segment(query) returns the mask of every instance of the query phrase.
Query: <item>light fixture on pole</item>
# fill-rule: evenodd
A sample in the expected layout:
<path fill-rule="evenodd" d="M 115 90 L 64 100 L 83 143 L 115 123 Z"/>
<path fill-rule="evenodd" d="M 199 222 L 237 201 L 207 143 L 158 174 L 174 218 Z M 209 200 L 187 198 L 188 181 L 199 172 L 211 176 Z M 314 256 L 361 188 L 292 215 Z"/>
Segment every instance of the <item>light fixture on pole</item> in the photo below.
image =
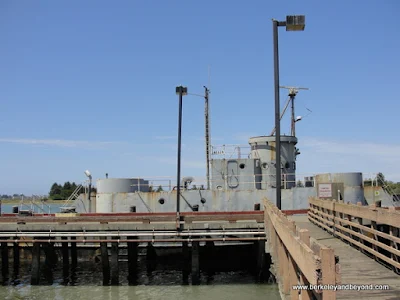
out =
<path fill-rule="evenodd" d="M 88 177 L 89 181 L 88 195 L 89 207 L 89 214 L 91 211 L 91 192 L 92 180 L 92 176 L 89 170 L 87 170 L 84 172 L 87 177 Z"/>
<path fill-rule="evenodd" d="M 177 197 L 176 202 L 177 200 L 176 207 L 176 227 L 179 232 L 182 229 L 180 217 L 180 184 L 181 162 L 181 140 L 182 118 L 182 103 L 183 95 L 187 95 L 187 87 L 179 86 L 177 87 L 176 88 L 176 94 L 179 95 L 179 106 L 178 127 L 178 140 L 177 161 Z"/>
<path fill-rule="evenodd" d="M 286 21 L 278 21 L 274 19 L 272 20 L 273 30 L 273 42 L 274 64 L 274 82 L 275 104 L 275 123 L 276 133 L 275 131 L 276 139 L 275 147 L 276 149 L 276 204 L 279 210 L 281 207 L 281 165 L 280 130 L 280 106 L 279 83 L 279 63 L 278 40 L 278 27 L 283 26 L 286 28 L 286 31 L 303 31 L 305 27 L 305 15 L 293 15 L 286 17 Z"/>

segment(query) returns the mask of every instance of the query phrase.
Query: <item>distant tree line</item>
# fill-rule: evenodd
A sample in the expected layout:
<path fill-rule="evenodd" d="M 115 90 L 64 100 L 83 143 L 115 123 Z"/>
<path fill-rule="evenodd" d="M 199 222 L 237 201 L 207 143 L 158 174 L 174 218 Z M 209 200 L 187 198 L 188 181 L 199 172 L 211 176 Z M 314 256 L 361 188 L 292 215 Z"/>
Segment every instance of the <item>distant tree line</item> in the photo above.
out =
<path fill-rule="evenodd" d="M 26 197 L 25 195 L 21 194 L 15 194 L 11 195 L 3 194 L 4 195 L 0 195 L 0 199 L 21 199 L 22 197 Z"/>
<path fill-rule="evenodd" d="M 53 200 L 64 200 L 68 199 L 77 188 L 79 186 L 74 182 L 70 183 L 72 182 L 66 181 L 63 185 L 56 183 L 54 183 L 51 187 L 49 194 L 49 198 Z M 92 187 L 91 192 L 97 192 L 96 188 Z"/>
<path fill-rule="evenodd" d="M 375 178 L 369 178 L 364 180 L 364 186 L 368 186 L 377 185 L 390 194 L 400 194 L 400 182 L 395 182 L 386 180 L 384 175 L 380 171 Z"/>

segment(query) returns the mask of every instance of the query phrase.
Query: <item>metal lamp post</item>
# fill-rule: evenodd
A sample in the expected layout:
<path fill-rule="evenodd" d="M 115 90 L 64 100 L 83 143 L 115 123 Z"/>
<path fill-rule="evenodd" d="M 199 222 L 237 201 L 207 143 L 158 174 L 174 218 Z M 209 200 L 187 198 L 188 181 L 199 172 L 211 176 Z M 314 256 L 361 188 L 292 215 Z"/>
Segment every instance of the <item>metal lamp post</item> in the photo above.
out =
<path fill-rule="evenodd" d="M 179 95 L 179 107 L 178 128 L 178 140 L 177 161 L 177 197 L 176 202 L 177 200 L 176 209 L 176 226 L 177 230 L 181 230 L 182 228 L 180 221 L 180 184 L 181 162 L 181 140 L 182 118 L 182 103 L 183 95 L 187 95 L 187 87 L 179 86 L 177 87 L 176 88 L 176 94 Z"/>
<path fill-rule="evenodd" d="M 295 15 L 293 16 L 287 16 L 285 21 L 278 21 L 274 19 L 272 20 L 273 26 L 273 41 L 274 63 L 274 81 L 275 103 L 275 112 L 276 144 L 275 142 L 276 150 L 276 204 L 279 210 L 281 207 L 281 158 L 280 135 L 280 106 L 279 83 L 279 65 L 278 42 L 278 27 L 282 26 L 286 27 L 286 31 L 303 31 L 305 27 L 305 15 Z"/>

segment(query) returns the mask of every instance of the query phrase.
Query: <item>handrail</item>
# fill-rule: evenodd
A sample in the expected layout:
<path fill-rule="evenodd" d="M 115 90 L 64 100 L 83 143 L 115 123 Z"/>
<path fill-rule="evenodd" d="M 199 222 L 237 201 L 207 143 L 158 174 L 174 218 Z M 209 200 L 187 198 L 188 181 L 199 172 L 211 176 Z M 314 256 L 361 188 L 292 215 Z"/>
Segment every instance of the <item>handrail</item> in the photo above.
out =
<path fill-rule="evenodd" d="M 317 173 L 299 173 L 289 172 L 283 174 L 284 178 L 281 184 L 293 185 L 297 186 L 301 183 L 299 186 L 302 187 L 306 186 L 313 187 L 317 186 L 316 177 Z M 137 178 L 143 178 L 146 182 L 140 182 L 140 187 L 152 187 L 151 191 L 156 191 L 160 185 L 164 191 L 171 191 L 175 185 L 176 181 L 176 177 L 168 176 L 152 176 L 140 177 L 134 177 Z M 238 188 L 245 185 L 254 185 L 262 183 L 271 183 L 275 182 L 276 174 L 264 174 L 256 172 L 260 174 L 245 174 L 238 172 L 233 175 L 239 180 L 240 184 Z M 219 173 L 217 169 L 215 171 L 210 179 L 211 189 L 216 190 L 220 185 L 222 190 L 229 190 L 231 189 L 226 182 L 226 179 L 232 174 L 227 174 L 225 169 L 221 169 Z M 194 186 L 198 189 L 204 190 L 207 185 L 207 177 L 203 176 L 193 176 L 194 180 L 190 185 L 188 189 L 192 189 Z M 368 173 L 363 173 L 363 177 L 366 178 L 371 177 Z M 368 183 L 368 180 L 364 181 Z"/>
<path fill-rule="evenodd" d="M 360 202 L 356 205 L 343 203 L 343 201 L 329 200 L 323 200 L 311 197 L 309 200 L 309 208 L 308 217 L 311 222 L 324 229 L 332 235 L 350 243 L 364 253 L 372 255 L 374 259 L 384 264 L 400 275 L 400 212 L 395 207 L 383 208 L 379 207 L 375 204 L 368 206 L 362 206 Z M 386 233 L 382 227 L 386 227 L 389 229 Z"/>
<path fill-rule="evenodd" d="M 82 184 L 79 184 L 69 197 L 67 200 L 61 207 L 62 208 L 69 207 L 67 206 L 71 204 L 70 203 L 76 199 L 79 195 L 79 193 L 83 186 Z"/>
<path fill-rule="evenodd" d="M 312 293 L 316 296 L 322 297 L 322 299 L 336 299 L 336 291 L 331 289 L 317 290 L 297 289 L 292 287 L 300 285 L 335 285 L 340 283 L 340 266 L 338 262 L 338 258 L 334 255 L 334 250 L 323 245 L 311 238 L 308 230 L 298 228 L 294 221 L 290 220 L 273 204 L 264 197 L 264 208 L 267 243 L 269 247 L 274 265 L 277 265 L 277 276 L 283 293 L 287 295 L 291 294 L 291 299 L 312 299 Z"/>

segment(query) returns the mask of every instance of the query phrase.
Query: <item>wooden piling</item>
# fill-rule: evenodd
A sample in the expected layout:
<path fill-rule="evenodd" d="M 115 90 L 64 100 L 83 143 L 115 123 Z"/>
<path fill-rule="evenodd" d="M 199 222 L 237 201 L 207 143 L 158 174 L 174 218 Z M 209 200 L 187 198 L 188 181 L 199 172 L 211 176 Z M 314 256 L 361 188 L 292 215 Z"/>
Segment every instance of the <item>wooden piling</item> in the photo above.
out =
<path fill-rule="evenodd" d="M 129 284 L 135 284 L 137 281 L 137 267 L 138 251 L 137 253 L 138 247 L 138 243 L 134 242 L 129 242 L 127 243 L 128 253 L 128 280 Z M 136 237 L 128 236 L 127 239 L 136 239 Z"/>
<path fill-rule="evenodd" d="M 31 281 L 31 285 L 38 285 L 40 281 L 40 250 L 41 246 L 40 243 L 35 242 L 34 244 L 33 242 L 32 255 L 32 268 Z"/>
<path fill-rule="evenodd" d="M 2 265 L 2 272 L 3 278 L 7 278 L 8 277 L 9 269 L 9 261 L 8 248 L 8 244 L 7 242 L 3 242 L 2 244 L 1 242 L 1 247 Z"/>
<path fill-rule="evenodd" d="M 108 253 L 107 244 L 106 242 L 102 242 L 101 244 L 100 242 L 101 256 L 102 260 L 103 278 L 103 285 L 109 285 L 110 277 L 110 267 Z"/>
<path fill-rule="evenodd" d="M 208 274 L 208 276 L 210 276 L 214 275 L 214 270 L 215 250 L 215 246 L 213 241 L 206 241 L 204 248 L 205 246 L 204 256 L 206 257 L 202 260 L 200 261 L 204 262 L 204 266 L 205 267 L 201 266 L 202 269 L 205 269 Z M 210 238 L 210 236 L 207 236 L 207 238 Z"/>
<path fill-rule="evenodd" d="M 118 242 L 112 242 L 111 245 L 111 285 L 118 285 L 119 283 L 119 271 L 118 256 L 119 246 Z M 115 240 L 119 239 L 119 237 L 114 237 L 111 239 Z"/>
<path fill-rule="evenodd" d="M 153 244 L 149 242 L 146 249 L 146 262 L 147 274 L 149 275 L 155 270 L 157 262 L 157 255 L 155 250 Z"/>
<path fill-rule="evenodd" d="M 14 243 L 13 246 L 13 264 L 14 274 L 15 278 L 19 273 L 20 257 L 20 250 L 19 243 Z M 15 239 L 18 239 L 18 237 L 15 237 Z"/>
<path fill-rule="evenodd" d="M 69 281 L 69 253 L 68 242 L 63 242 L 61 243 L 62 251 L 63 269 L 63 274 L 64 284 L 67 285 Z M 62 240 L 66 240 L 69 238 L 67 237 L 61 237 Z"/>
<path fill-rule="evenodd" d="M 184 285 L 187 285 L 189 280 L 188 279 L 190 271 L 189 264 L 190 260 L 189 251 L 188 242 L 182 242 L 182 255 L 183 257 L 182 262 L 183 262 L 182 267 L 182 280 Z"/>
<path fill-rule="evenodd" d="M 44 271 L 48 284 L 52 285 L 53 283 L 53 274 L 52 270 L 53 264 L 53 256 L 52 249 L 54 252 L 54 249 L 51 244 L 52 243 L 43 243 L 42 246 L 43 249 L 45 254 L 45 262 Z"/>
<path fill-rule="evenodd" d="M 69 268 L 69 254 L 68 243 L 66 242 L 62 242 L 62 251 L 63 263 L 63 267 Z M 61 237 L 62 240 L 66 240 L 69 238 L 65 237 Z"/>
<path fill-rule="evenodd" d="M 76 239 L 76 237 L 71 237 L 71 263 L 73 268 L 76 268 L 77 264 L 77 245 L 75 241 Z"/>
<path fill-rule="evenodd" d="M 266 269 L 265 244 L 265 240 L 261 240 L 256 242 L 257 251 L 256 262 L 256 268 L 257 280 L 262 281 L 265 277 Z"/>
<path fill-rule="evenodd" d="M 200 282 L 200 276 L 199 251 L 199 242 L 197 241 L 193 241 L 192 244 L 192 261 L 191 265 L 192 285 L 198 285 Z"/>

